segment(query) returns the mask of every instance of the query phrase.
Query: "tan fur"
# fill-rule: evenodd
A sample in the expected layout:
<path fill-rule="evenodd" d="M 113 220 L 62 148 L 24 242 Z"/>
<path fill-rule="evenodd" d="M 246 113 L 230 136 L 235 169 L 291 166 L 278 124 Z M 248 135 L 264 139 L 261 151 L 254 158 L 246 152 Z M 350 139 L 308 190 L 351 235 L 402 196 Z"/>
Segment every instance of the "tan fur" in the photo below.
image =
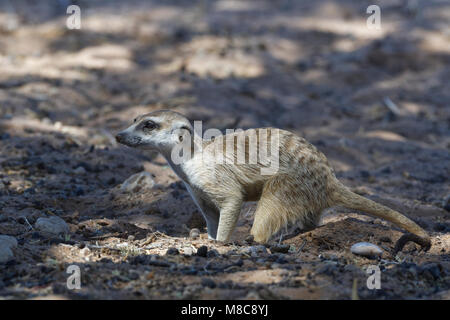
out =
<path fill-rule="evenodd" d="M 249 163 L 250 148 L 257 146 L 259 152 L 259 129 L 253 129 L 235 133 L 209 141 L 200 141 L 203 148 L 203 153 L 194 153 L 191 159 L 180 165 L 172 164 L 168 150 L 160 150 L 176 173 L 185 183 L 194 200 L 206 218 L 209 237 L 221 241 L 228 241 L 235 227 L 243 201 L 259 200 L 251 233 L 257 242 L 267 242 L 271 236 L 287 225 L 300 222 L 304 228 L 314 228 L 318 223 L 323 210 L 332 206 L 340 205 L 353 209 L 360 210 L 392 222 L 421 238 L 425 244 L 429 246 L 430 240 L 428 234 L 415 223 L 400 213 L 353 193 L 338 181 L 325 156 L 304 139 L 290 132 L 273 128 L 265 128 L 268 133 L 268 150 L 270 150 L 270 138 L 275 134 L 279 140 L 279 167 L 277 173 L 270 175 L 261 175 L 261 168 L 268 167 L 258 159 L 257 163 Z M 182 115 L 168 111 L 159 111 L 155 115 L 165 123 L 160 128 L 171 127 L 171 121 L 179 121 Z M 244 139 L 245 163 L 237 163 L 237 139 Z M 219 164 L 211 160 L 218 156 L 223 156 L 232 162 Z M 225 141 L 227 137 L 234 141 L 233 150 L 227 150 Z M 151 113 L 140 118 L 152 118 Z M 231 151 L 231 158 L 227 155 L 227 151 Z M 153 138 L 149 136 L 149 141 Z"/>

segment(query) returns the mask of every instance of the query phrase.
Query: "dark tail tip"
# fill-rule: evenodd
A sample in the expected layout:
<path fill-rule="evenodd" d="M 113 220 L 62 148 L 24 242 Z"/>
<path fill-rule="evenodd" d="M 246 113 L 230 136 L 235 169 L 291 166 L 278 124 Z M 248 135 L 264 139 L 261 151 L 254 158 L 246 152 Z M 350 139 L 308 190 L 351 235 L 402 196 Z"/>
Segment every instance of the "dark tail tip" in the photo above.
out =
<path fill-rule="evenodd" d="M 420 245 L 422 250 L 427 251 L 431 248 L 431 243 L 430 239 L 426 238 L 422 238 L 414 234 L 408 233 L 400 237 L 400 238 L 396 243 L 394 249 L 394 256 L 400 251 L 402 250 L 407 243 L 411 241 L 416 243 Z"/>

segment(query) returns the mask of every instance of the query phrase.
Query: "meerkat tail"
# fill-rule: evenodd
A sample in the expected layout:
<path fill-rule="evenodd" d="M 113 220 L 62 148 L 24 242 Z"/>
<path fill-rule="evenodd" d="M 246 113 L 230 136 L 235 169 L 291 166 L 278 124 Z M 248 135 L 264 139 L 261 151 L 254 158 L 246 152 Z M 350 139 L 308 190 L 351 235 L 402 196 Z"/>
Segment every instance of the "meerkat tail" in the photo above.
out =
<path fill-rule="evenodd" d="M 402 250 L 405 244 L 410 241 L 416 242 L 418 244 L 426 251 L 431 247 L 431 241 L 427 232 L 414 222 L 400 213 L 385 206 L 368 199 L 350 191 L 347 187 L 339 183 L 338 189 L 334 192 L 333 199 L 336 205 L 341 205 L 348 208 L 366 212 L 374 216 L 382 218 L 393 223 L 411 233 L 403 235 L 396 243 L 394 250 L 394 254 Z"/>

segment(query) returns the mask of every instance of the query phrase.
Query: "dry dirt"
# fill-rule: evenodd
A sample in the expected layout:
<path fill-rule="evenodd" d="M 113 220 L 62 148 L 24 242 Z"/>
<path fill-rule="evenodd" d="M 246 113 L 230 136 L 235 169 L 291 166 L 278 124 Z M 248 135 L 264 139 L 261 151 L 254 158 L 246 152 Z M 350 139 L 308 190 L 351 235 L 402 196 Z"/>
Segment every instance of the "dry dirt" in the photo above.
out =
<path fill-rule="evenodd" d="M 355 292 L 362 299 L 450 299 L 450 186 L 450 58 L 450 3 L 443 1 L 376 1 L 382 8 L 382 30 L 371 30 L 366 27 L 366 8 L 372 1 L 75 1 L 82 9 L 82 30 L 68 30 L 65 26 L 67 1 L 0 1 L 0 234 L 12 235 L 19 241 L 12 260 L 0 266 L 0 298 L 145 299 L 223 299 L 350 299 Z M 162 108 L 183 112 L 192 120 L 203 120 L 203 128 L 243 128 L 275 126 L 298 133 L 316 145 L 330 160 L 340 179 L 354 191 L 401 211 L 423 226 L 432 236 L 433 247 L 426 254 L 410 243 L 394 258 L 391 249 L 403 232 L 386 222 L 340 208 L 327 211 L 319 228 L 282 241 L 287 246 L 275 246 L 280 239 L 274 239 L 265 250 L 245 243 L 252 222 L 253 202 L 244 207 L 232 244 L 222 245 L 207 240 L 204 223 L 188 193 L 161 157 L 118 146 L 112 137 L 137 115 Z M 49 236 L 38 231 L 35 224 L 39 217 L 59 216 L 69 224 L 70 233 L 62 237 Z M 158 185 L 130 193 L 120 191 L 122 181 L 143 170 L 149 171 Z M 369 241 L 384 248 L 383 258 L 375 260 L 354 256 L 349 247 L 358 241 Z M 381 290 L 368 290 L 366 269 L 370 264 L 381 267 Z M 81 269 L 81 290 L 68 290 L 66 269 L 73 263 Z M 188 234 L 192 228 L 200 228 L 200 236 L 192 239 Z M 398 108 L 388 107 L 391 100 Z"/>

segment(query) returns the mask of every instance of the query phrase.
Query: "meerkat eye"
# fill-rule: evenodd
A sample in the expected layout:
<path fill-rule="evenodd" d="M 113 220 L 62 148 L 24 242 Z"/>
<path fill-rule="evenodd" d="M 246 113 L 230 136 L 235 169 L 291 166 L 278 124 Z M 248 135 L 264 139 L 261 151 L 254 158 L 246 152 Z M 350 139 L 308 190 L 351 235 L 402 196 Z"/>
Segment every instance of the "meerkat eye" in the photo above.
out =
<path fill-rule="evenodd" d="M 137 119 L 136 117 L 133 121 L 135 124 L 137 120 Z"/>
<path fill-rule="evenodd" d="M 150 120 L 148 121 L 146 121 L 144 125 L 144 128 L 148 130 L 153 130 L 157 127 L 156 123 Z"/>

